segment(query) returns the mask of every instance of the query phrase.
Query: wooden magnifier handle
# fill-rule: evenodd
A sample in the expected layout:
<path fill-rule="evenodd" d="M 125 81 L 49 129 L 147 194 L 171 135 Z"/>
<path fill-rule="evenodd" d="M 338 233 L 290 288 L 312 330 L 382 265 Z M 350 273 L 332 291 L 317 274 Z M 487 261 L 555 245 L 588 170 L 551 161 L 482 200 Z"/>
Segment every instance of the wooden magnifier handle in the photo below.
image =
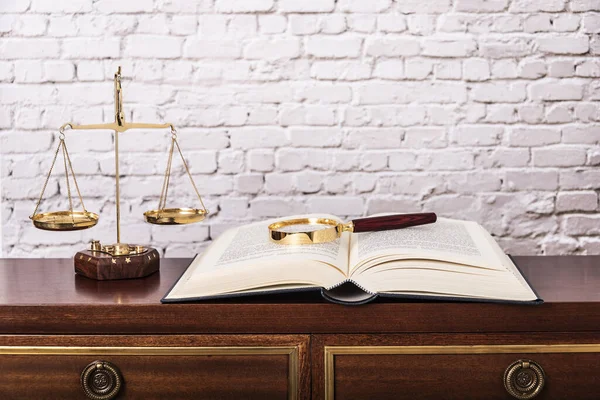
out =
<path fill-rule="evenodd" d="M 361 232 L 380 231 L 398 229 L 414 226 L 422 225 L 436 222 L 437 218 L 436 213 L 415 213 L 413 214 L 406 214 L 372 217 L 357 219 L 353 220 L 352 222 L 354 226 L 353 232 L 357 233 Z"/>

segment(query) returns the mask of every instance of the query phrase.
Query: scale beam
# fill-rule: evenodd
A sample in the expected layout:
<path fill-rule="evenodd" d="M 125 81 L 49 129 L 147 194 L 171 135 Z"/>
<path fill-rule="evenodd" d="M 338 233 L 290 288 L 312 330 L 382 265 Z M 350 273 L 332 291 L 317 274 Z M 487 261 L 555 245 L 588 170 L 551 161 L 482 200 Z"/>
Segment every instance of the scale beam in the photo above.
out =
<path fill-rule="evenodd" d="M 173 124 L 167 123 L 160 124 L 154 123 L 134 123 L 122 122 L 121 126 L 116 122 L 111 123 L 97 124 L 78 125 L 71 123 L 67 123 L 60 127 L 60 131 L 63 132 L 68 128 L 75 130 L 112 130 L 118 132 L 124 132 L 130 129 L 155 129 L 170 128 L 172 132 L 176 130 Z"/>

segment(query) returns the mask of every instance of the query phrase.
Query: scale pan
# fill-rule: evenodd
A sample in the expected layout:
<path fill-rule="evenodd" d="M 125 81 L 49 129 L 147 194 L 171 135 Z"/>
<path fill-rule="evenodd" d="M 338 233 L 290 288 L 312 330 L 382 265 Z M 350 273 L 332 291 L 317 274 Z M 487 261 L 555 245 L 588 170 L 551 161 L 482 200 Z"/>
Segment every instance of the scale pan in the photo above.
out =
<path fill-rule="evenodd" d="M 167 209 L 153 210 L 144 213 L 146 222 L 159 225 L 172 225 L 187 224 L 199 222 L 205 219 L 207 212 L 205 209 L 188 208 L 171 208 Z"/>
<path fill-rule="evenodd" d="M 70 231 L 87 229 L 94 226 L 98 223 L 99 217 L 97 214 L 85 211 L 55 211 L 45 213 L 37 214 L 31 218 L 35 227 L 39 229 L 53 231 Z"/>

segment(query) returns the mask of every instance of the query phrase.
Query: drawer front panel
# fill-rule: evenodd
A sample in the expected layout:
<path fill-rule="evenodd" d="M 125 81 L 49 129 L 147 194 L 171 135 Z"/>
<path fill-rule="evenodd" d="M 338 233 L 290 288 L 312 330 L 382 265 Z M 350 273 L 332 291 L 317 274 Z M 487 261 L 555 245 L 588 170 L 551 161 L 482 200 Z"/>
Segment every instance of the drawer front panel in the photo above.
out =
<path fill-rule="evenodd" d="M 230 399 L 234 398 L 255 399 L 307 399 L 306 389 L 308 368 L 306 350 L 308 340 L 294 344 L 287 340 L 279 344 L 271 336 L 266 344 L 255 343 L 248 345 L 239 344 L 244 340 L 236 340 L 236 345 L 196 346 L 193 339 L 187 339 L 188 344 L 180 346 L 160 346 L 161 338 L 155 338 L 158 346 L 0 346 L 0 399 L 88 399 L 81 381 L 82 371 L 91 365 L 92 373 L 88 375 L 87 386 L 96 389 L 113 381 L 111 377 L 107 378 L 96 374 L 96 372 L 107 372 L 105 365 L 116 367 L 122 381 L 115 399 Z M 210 343 L 210 338 L 204 337 L 202 342 Z M 224 343 L 222 338 L 215 342 Z"/>
<path fill-rule="evenodd" d="M 580 399 L 597 399 L 600 382 L 600 344 L 583 345 L 523 346 L 508 345 L 470 346 L 325 346 L 325 399 L 412 399 L 416 398 L 433 399 L 512 399 L 504 385 L 504 375 L 507 367 L 517 360 L 531 360 L 543 368 L 546 382 L 535 399 L 575 398 Z"/>

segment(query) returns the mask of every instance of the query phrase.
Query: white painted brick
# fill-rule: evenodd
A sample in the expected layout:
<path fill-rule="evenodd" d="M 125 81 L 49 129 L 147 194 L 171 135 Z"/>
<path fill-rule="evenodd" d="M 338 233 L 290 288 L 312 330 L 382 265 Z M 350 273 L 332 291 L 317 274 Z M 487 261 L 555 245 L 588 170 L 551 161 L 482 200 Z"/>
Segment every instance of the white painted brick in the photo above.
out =
<path fill-rule="evenodd" d="M 476 42 L 471 39 L 450 40 L 446 40 L 424 39 L 422 54 L 435 57 L 464 57 L 472 55 L 475 51 L 477 47 Z"/>
<path fill-rule="evenodd" d="M 364 33 L 371 33 L 375 31 L 376 27 L 376 17 L 372 15 L 362 14 L 357 14 L 353 15 L 346 17 L 348 27 L 350 31 Z M 369 4 L 368 2 L 363 4 Z"/>
<path fill-rule="evenodd" d="M 310 73 L 311 77 L 324 80 L 340 80 L 357 81 L 371 77 L 371 66 L 368 64 L 360 62 L 340 61 L 317 61 L 313 63 Z"/>
<path fill-rule="evenodd" d="M 559 147 L 550 147 L 546 148 L 532 149 L 533 161 L 533 165 L 541 167 L 567 167 L 580 166 L 585 164 L 587 155 L 585 148 Z"/>
<path fill-rule="evenodd" d="M 343 135 L 341 130 L 338 128 L 290 128 L 290 137 L 292 146 L 305 147 L 337 147 L 341 144 Z"/>
<path fill-rule="evenodd" d="M 400 79 L 404 77 L 404 65 L 403 61 L 399 60 L 386 60 L 382 61 L 378 61 L 375 66 L 372 76 L 384 79 L 390 79 L 395 80 Z"/>
<path fill-rule="evenodd" d="M 573 121 L 573 109 L 561 103 L 556 104 L 546 108 L 545 119 L 546 123 L 565 123 Z"/>
<path fill-rule="evenodd" d="M 505 79 L 512 79 L 518 77 L 518 68 L 517 63 L 513 60 L 498 60 L 492 62 L 491 74 L 492 78 Z"/>
<path fill-rule="evenodd" d="M 457 60 L 449 60 L 447 59 L 445 60 L 438 61 L 434 67 L 434 73 L 436 78 L 439 79 L 457 80 L 461 79 L 462 75 L 462 65 L 461 61 Z"/>
<path fill-rule="evenodd" d="M 441 151 L 430 152 L 427 154 L 421 154 L 420 161 L 422 168 L 429 171 L 434 170 L 465 170 L 472 169 L 474 165 L 474 153 L 469 151 L 457 150 L 439 150 Z"/>
<path fill-rule="evenodd" d="M 595 211 L 598 207 L 598 195 L 594 192 L 586 191 L 588 192 L 559 192 L 556 201 L 556 210 L 559 212 L 584 211 Z"/>
<path fill-rule="evenodd" d="M 335 152 L 333 160 L 333 168 L 337 171 L 351 171 L 355 170 L 359 167 L 360 163 L 360 154 L 357 152 Z M 382 157 L 387 160 L 386 156 Z"/>
<path fill-rule="evenodd" d="M 295 35 L 307 35 L 314 34 L 319 32 L 318 17 L 317 15 L 290 15 L 289 20 L 290 32 Z"/>
<path fill-rule="evenodd" d="M 287 20 L 285 16 L 279 15 L 259 15 L 258 20 L 259 32 L 267 34 L 273 34 L 282 33 L 286 31 L 287 25 Z"/>
<path fill-rule="evenodd" d="M 465 80 L 470 81 L 482 81 L 486 80 L 490 78 L 490 69 L 488 61 L 484 59 L 474 58 L 469 58 L 463 62 L 463 76 Z"/>
<path fill-rule="evenodd" d="M 100 61 L 79 61 L 77 64 L 77 79 L 81 81 L 99 81 L 104 80 L 104 67 Z"/>
<path fill-rule="evenodd" d="M 543 61 L 539 60 L 523 60 L 519 65 L 519 77 L 530 79 L 537 79 L 542 77 L 546 75 L 546 65 Z"/>
<path fill-rule="evenodd" d="M 273 40 L 257 39 L 248 44 L 244 50 L 244 54 L 247 59 L 265 59 L 272 60 L 289 59 L 298 57 L 300 53 L 300 43 L 298 39 L 285 39 Z"/>
<path fill-rule="evenodd" d="M 336 122 L 336 115 L 334 109 L 321 106 L 293 106 L 291 107 L 287 106 L 281 109 L 280 114 L 280 123 L 282 126 L 299 125 L 330 126 L 334 125 Z"/>
<path fill-rule="evenodd" d="M 559 14 L 553 16 L 553 29 L 558 32 L 573 32 L 578 30 L 580 26 L 580 16 L 576 14 L 568 13 L 570 14 Z"/>
<path fill-rule="evenodd" d="M 475 167 L 490 168 L 503 168 L 501 167 L 511 168 L 524 167 L 528 165 L 530 157 L 529 149 L 525 148 L 503 148 L 499 147 L 492 150 L 487 150 L 484 152 L 479 152 L 476 157 L 475 162 Z"/>
<path fill-rule="evenodd" d="M 347 29 L 346 17 L 344 15 L 336 14 L 330 14 L 321 16 L 320 25 L 320 32 L 327 34 L 337 34 L 345 32 Z"/>
<path fill-rule="evenodd" d="M 270 173 L 265 175 L 265 179 L 264 188 L 266 193 L 271 194 L 287 194 L 295 192 L 295 185 L 294 174 L 286 173 Z"/>
<path fill-rule="evenodd" d="M 366 2 L 361 0 L 339 0 L 338 5 L 339 9 L 344 12 L 365 13 L 375 13 L 385 11 L 389 9 L 392 3 L 392 0 L 374 0 Z"/>
<path fill-rule="evenodd" d="M 333 10 L 335 6 L 335 0 L 306 0 L 302 1 L 290 0 L 279 0 L 278 8 L 281 12 L 288 13 L 308 13 L 329 12 Z"/>
<path fill-rule="evenodd" d="M 525 32 L 535 33 L 536 32 L 547 32 L 552 31 L 553 27 L 553 22 L 549 14 L 535 14 L 531 15 L 525 19 L 523 27 Z"/>
<path fill-rule="evenodd" d="M 264 12 L 272 10 L 274 7 L 274 0 L 216 0 L 216 11 L 227 13 L 243 13 Z"/>
<path fill-rule="evenodd" d="M 507 171 L 506 176 L 506 186 L 509 191 L 529 190 L 556 190 L 558 186 L 558 173 L 554 171 L 532 170 L 534 171 L 523 170 L 519 171 Z"/>
<path fill-rule="evenodd" d="M 479 44 L 479 51 L 482 56 L 496 59 L 503 58 L 522 57 L 533 53 L 534 43 L 531 39 L 525 38 L 511 38 L 509 39 L 480 39 Z"/>
<path fill-rule="evenodd" d="M 419 54 L 420 50 L 420 46 L 417 40 L 410 38 L 368 38 L 365 44 L 366 54 L 377 57 L 382 56 L 394 57 L 401 56 L 410 56 Z"/>
<path fill-rule="evenodd" d="M 305 50 L 307 54 L 319 58 L 343 58 L 348 57 L 353 58 L 358 57 L 361 50 L 362 43 L 361 39 L 353 37 L 336 37 L 334 38 L 325 36 L 321 37 L 315 36 L 310 36 L 305 43 Z"/>
<path fill-rule="evenodd" d="M 525 147 L 534 146 L 543 146 L 551 144 L 555 144 L 560 142 L 561 134 L 559 129 L 550 128 L 526 127 L 521 128 L 512 128 L 509 133 L 508 139 L 511 146 L 527 146 Z"/>
<path fill-rule="evenodd" d="M 526 86 L 520 83 L 509 84 L 503 83 L 485 83 L 481 84 L 477 84 L 472 88 L 471 95 L 473 100 L 478 102 L 495 103 L 493 102 L 512 103 L 518 103 L 523 101 L 527 97 Z"/>
<path fill-rule="evenodd" d="M 295 175 L 296 187 L 298 191 L 305 194 L 312 193 L 316 193 L 320 191 L 322 187 L 323 181 L 323 174 L 318 172 L 310 171 L 301 171 Z"/>
<path fill-rule="evenodd" d="M 560 171 L 560 185 L 561 189 L 570 190 L 599 189 L 600 187 L 600 170 L 596 169 L 568 169 Z"/>
<path fill-rule="evenodd" d="M 572 126 L 567 126 L 563 127 L 562 132 L 562 139 L 563 143 L 576 144 L 600 144 L 600 125 L 574 125 Z"/>
<path fill-rule="evenodd" d="M 572 235 L 596 235 L 600 234 L 600 216 L 592 215 L 575 215 L 569 216 L 569 215 L 564 217 L 564 228 L 566 233 Z"/>
<path fill-rule="evenodd" d="M 332 197 L 326 196 L 311 196 L 307 202 L 307 207 L 308 207 L 315 212 L 328 213 L 334 214 L 338 216 L 353 216 L 362 215 L 363 211 L 364 201 L 361 197 L 341 196 L 336 196 Z"/>
<path fill-rule="evenodd" d="M 537 100 L 549 101 L 570 100 L 581 100 L 583 97 L 583 83 L 573 82 L 563 83 L 560 81 L 554 81 L 552 82 L 545 82 L 535 83 L 530 86 L 530 95 L 532 99 Z"/>
<path fill-rule="evenodd" d="M 180 16 L 174 15 L 171 20 L 167 22 L 168 24 L 170 33 L 174 35 L 189 35 L 197 33 L 198 24 L 198 20 L 196 16 L 186 15 Z"/>
<path fill-rule="evenodd" d="M 567 37 L 560 37 L 543 37 L 538 39 L 539 50 L 545 53 L 554 54 L 583 54 L 587 52 L 589 48 L 589 39 L 587 36 Z"/>
<path fill-rule="evenodd" d="M 573 61 L 567 60 L 556 60 L 558 61 L 553 61 L 549 63 L 549 68 L 548 75 L 552 77 L 570 77 L 574 76 L 575 72 L 575 66 Z"/>
<path fill-rule="evenodd" d="M 500 144 L 504 129 L 502 126 L 478 125 L 471 126 L 459 126 L 454 129 L 453 142 L 461 146 L 492 146 Z"/>
<path fill-rule="evenodd" d="M 404 74 L 407 79 L 421 80 L 425 79 L 433 73 L 434 62 L 428 59 L 410 59 L 405 62 L 405 69 Z"/>
<path fill-rule="evenodd" d="M 600 77 L 600 64 L 596 62 L 592 61 L 585 61 L 580 64 L 576 66 L 575 75 L 583 77 Z"/>
<path fill-rule="evenodd" d="M 510 6 L 509 11 L 514 12 L 535 12 L 539 11 L 554 12 L 561 11 L 565 9 L 565 0 L 514 0 Z"/>
<path fill-rule="evenodd" d="M 257 19 L 256 15 L 236 15 L 231 17 L 229 21 L 228 29 L 228 33 L 230 37 L 241 38 L 245 38 L 255 36 L 258 30 Z"/>
<path fill-rule="evenodd" d="M 350 102 L 352 98 L 352 94 L 350 86 L 337 84 L 331 85 L 320 84 L 316 85 L 312 85 L 304 87 L 302 86 L 297 89 L 295 98 L 300 102 L 313 103 L 322 103 L 329 104 L 342 103 L 346 104 Z"/>
<path fill-rule="evenodd" d="M 78 59 L 83 58 L 87 59 L 108 58 L 115 58 L 119 57 L 120 49 L 120 40 L 117 38 L 95 39 L 89 38 L 70 38 L 63 41 L 63 53 L 65 58 L 74 59 Z"/>
<path fill-rule="evenodd" d="M 461 12 L 472 12 L 481 13 L 494 12 L 498 12 L 502 11 L 506 9 L 508 5 L 508 0 L 457 0 L 454 10 Z"/>
<path fill-rule="evenodd" d="M 44 78 L 46 81 L 61 82 L 65 82 L 73 80 L 75 69 L 73 63 L 65 61 L 49 61 L 44 63 Z"/>
<path fill-rule="evenodd" d="M 437 127 L 417 127 L 415 128 L 410 128 L 406 130 L 403 142 L 404 147 L 415 148 L 438 148 L 447 146 L 447 133 L 445 128 Z"/>
<path fill-rule="evenodd" d="M 304 204 L 296 200 L 287 198 L 267 197 L 258 197 L 250 201 L 250 210 L 253 216 L 262 218 L 271 217 L 278 217 L 303 213 L 305 210 Z"/>
<path fill-rule="evenodd" d="M 426 85 L 418 85 L 419 91 L 414 90 L 415 84 L 366 84 L 358 88 L 357 91 L 360 104 L 406 103 L 412 102 L 451 103 L 457 103 L 465 101 L 466 97 L 466 89 L 464 85 L 451 83 L 433 83 Z"/>
<path fill-rule="evenodd" d="M 16 36 L 42 36 L 46 31 L 48 24 L 47 18 L 43 15 L 21 15 L 16 20 L 13 25 L 12 34 Z"/>
<path fill-rule="evenodd" d="M 231 146 L 234 148 L 248 149 L 253 148 L 268 148 L 284 146 L 289 142 L 284 131 L 280 128 L 273 127 L 271 128 L 240 129 L 231 131 Z"/>
<path fill-rule="evenodd" d="M 43 63 L 38 60 L 27 60 L 23 61 L 15 61 L 15 82 L 38 83 L 43 81 Z"/>
<path fill-rule="evenodd" d="M 396 33 L 403 32 L 407 30 L 407 24 L 406 19 L 403 15 L 389 14 L 385 14 L 378 16 L 377 23 L 378 29 L 383 32 Z"/>
<path fill-rule="evenodd" d="M 592 11 L 600 11 L 600 3 L 596 0 L 571 0 L 570 5 L 571 10 L 575 12 Z"/>
<path fill-rule="evenodd" d="M 28 39 L 12 38 L 0 38 L 0 53 L 4 59 L 25 59 L 54 58 L 58 56 L 59 52 L 59 41 L 52 39 L 32 38 Z"/>
<path fill-rule="evenodd" d="M 451 7 L 451 0 L 405 0 L 398 4 L 398 10 L 402 13 L 425 13 L 438 14 L 450 11 Z"/>
<path fill-rule="evenodd" d="M 389 159 L 388 161 L 389 169 L 393 171 L 401 171 L 419 169 L 419 165 L 417 163 L 417 153 L 410 151 L 396 151 L 389 154 Z"/>
<path fill-rule="evenodd" d="M 145 35 L 131 35 L 126 38 L 125 43 L 125 53 L 132 57 L 143 58 L 177 58 L 181 56 L 181 51 L 183 39 L 177 37 L 169 36 Z"/>
<path fill-rule="evenodd" d="M 183 56 L 187 58 L 231 59 L 240 58 L 242 51 L 241 43 L 239 41 L 227 40 L 205 40 L 192 37 L 187 37 L 183 45 Z"/>
<path fill-rule="evenodd" d="M 387 152 L 370 152 L 362 155 L 360 161 L 359 170 L 364 171 L 380 171 L 386 169 L 388 166 L 388 156 Z"/>
<path fill-rule="evenodd" d="M 273 170 L 274 166 L 274 153 L 269 150 L 258 149 L 254 149 L 247 152 L 247 163 L 248 167 L 251 171 L 268 172 Z"/>
<path fill-rule="evenodd" d="M 389 129 L 381 129 L 354 129 L 350 130 L 344 140 L 345 147 L 356 149 L 371 149 L 394 148 L 399 148 L 401 144 L 403 135 L 401 130 L 396 128 Z"/>
<path fill-rule="evenodd" d="M 154 5 L 152 0 L 145 0 L 125 1 L 125 2 L 117 0 L 99 0 L 94 3 L 94 8 L 100 12 L 109 14 L 116 13 L 132 13 L 149 12 L 153 10 Z"/>
<path fill-rule="evenodd" d="M 437 23 L 437 15 L 426 15 L 412 14 L 407 16 L 407 20 L 408 30 L 411 34 L 415 35 L 424 36 L 431 35 L 435 32 Z"/>
<path fill-rule="evenodd" d="M 249 174 L 239 174 L 234 177 L 234 187 L 237 192 L 241 193 L 250 194 L 254 194 L 258 193 L 262 189 L 264 178 L 262 174 L 258 173 L 251 173 Z"/>
<path fill-rule="evenodd" d="M 369 198 L 367 201 L 367 215 L 392 212 L 397 213 L 402 213 L 421 212 L 420 203 L 413 198 L 407 197 L 392 197 L 390 198 Z"/>

